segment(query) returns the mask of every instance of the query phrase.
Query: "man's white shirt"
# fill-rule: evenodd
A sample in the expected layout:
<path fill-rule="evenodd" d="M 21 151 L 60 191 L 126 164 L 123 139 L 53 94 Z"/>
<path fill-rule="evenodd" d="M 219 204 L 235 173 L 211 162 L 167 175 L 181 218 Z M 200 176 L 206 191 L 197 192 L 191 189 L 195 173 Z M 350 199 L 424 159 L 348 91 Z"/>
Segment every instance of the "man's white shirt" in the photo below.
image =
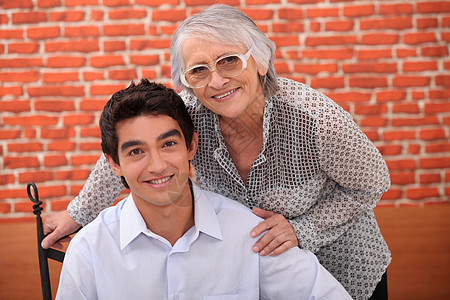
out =
<path fill-rule="evenodd" d="M 193 184 L 194 198 L 194 226 L 185 233 L 173 246 L 164 238 L 151 232 L 147 227 L 135 204 L 131 195 L 114 206 L 106 209 L 91 223 L 82 229 L 71 241 L 65 257 L 56 299 L 239 299 L 352 299 L 333 276 L 320 265 L 316 257 L 310 252 L 295 247 L 278 256 L 261 256 L 251 250 L 257 239 L 249 236 L 250 231 L 262 220 L 253 214 L 247 207 L 217 194 L 203 190 Z"/>

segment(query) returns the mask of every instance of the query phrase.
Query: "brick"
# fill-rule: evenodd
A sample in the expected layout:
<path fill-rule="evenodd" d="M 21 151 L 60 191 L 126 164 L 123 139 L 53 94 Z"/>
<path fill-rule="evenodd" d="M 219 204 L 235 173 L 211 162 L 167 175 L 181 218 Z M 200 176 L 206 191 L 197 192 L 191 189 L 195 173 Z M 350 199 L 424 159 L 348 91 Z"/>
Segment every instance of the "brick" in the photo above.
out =
<path fill-rule="evenodd" d="M 300 64 L 295 64 L 294 67 L 294 71 L 297 72 L 309 74 L 318 74 L 323 72 L 328 73 L 336 73 L 337 71 L 337 65 L 333 63 L 325 64 L 306 64 L 302 63 Z"/>
<path fill-rule="evenodd" d="M 3 190 L 1 194 L 0 192 L 0 199 L 10 199 L 25 198 L 26 196 L 26 192 L 23 188 L 19 189 L 15 189 L 9 188 L 10 189 Z M 32 205 L 29 201 L 27 205 L 32 206 Z"/>
<path fill-rule="evenodd" d="M 107 55 L 103 56 L 94 56 L 90 58 L 90 65 L 97 68 L 104 68 L 114 66 L 121 66 L 126 65 L 124 61 L 123 56 L 119 55 Z"/>
<path fill-rule="evenodd" d="M 23 39 L 23 30 L 19 29 L 18 30 L 14 29 L 14 30 L 7 29 L 4 29 L 0 30 L 0 39 Z"/>
<path fill-rule="evenodd" d="M 384 140 L 387 141 L 409 140 L 414 140 L 416 139 L 416 135 L 414 130 L 396 130 L 394 131 L 388 131 L 384 132 L 383 137 Z"/>
<path fill-rule="evenodd" d="M 149 66 L 158 65 L 160 62 L 160 60 L 158 55 L 131 55 L 130 58 L 130 63 L 136 65 L 145 66 Z"/>
<path fill-rule="evenodd" d="M 394 200 L 401 199 L 403 198 L 403 194 L 402 190 L 398 189 L 394 189 L 392 188 L 386 192 L 382 195 L 381 200 Z"/>
<path fill-rule="evenodd" d="M 428 142 L 425 146 L 425 152 L 428 153 L 441 153 L 450 152 L 450 143 L 448 142 Z"/>
<path fill-rule="evenodd" d="M 301 9 L 296 9 L 292 8 L 286 9 L 281 8 L 280 10 L 279 8 L 278 14 L 279 18 L 283 20 L 289 20 L 298 21 L 298 20 L 303 18 L 303 10 Z"/>
<path fill-rule="evenodd" d="M 102 21 L 104 18 L 104 12 L 99 10 L 93 10 L 91 13 L 91 20 L 94 21 Z"/>
<path fill-rule="evenodd" d="M 3 124 L 11 125 L 28 126 L 43 126 L 56 125 L 58 121 L 59 117 L 53 117 L 42 115 L 34 115 L 32 116 L 10 117 L 4 117 L 3 120 Z"/>
<path fill-rule="evenodd" d="M 366 62 L 368 63 L 343 63 L 342 66 L 342 70 L 346 73 L 397 73 L 397 64 L 395 63 L 372 63 Z"/>
<path fill-rule="evenodd" d="M 72 166 L 89 165 L 94 165 L 97 161 L 100 155 L 100 153 L 97 155 L 83 155 L 73 156 L 71 159 L 71 164 Z"/>
<path fill-rule="evenodd" d="M 345 17 L 351 17 L 356 18 L 369 16 L 374 14 L 375 13 L 375 9 L 374 5 L 356 5 L 354 6 L 344 6 L 343 13 Z"/>
<path fill-rule="evenodd" d="M 450 157 L 438 157 L 434 158 L 421 158 L 419 162 L 419 167 L 423 169 L 437 169 L 450 168 Z"/>
<path fill-rule="evenodd" d="M 441 99 L 445 100 L 450 99 L 450 89 L 446 89 L 448 90 L 430 90 L 429 93 L 429 98 L 432 99 Z"/>
<path fill-rule="evenodd" d="M 276 45 L 280 47 L 291 46 L 296 46 L 300 45 L 300 44 L 298 36 L 272 36 L 271 39 L 272 40 L 274 41 Z"/>
<path fill-rule="evenodd" d="M 112 20 L 123 20 L 138 19 L 142 19 L 147 17 L 147 11 L 144 9 L 119 9 L 115 10 L 109 11 L 109 19 Z"/>
<path fill-rule="evenodd" d="M 36 53 L 39 51 L 39 44 L 34 42 L 28 42 L 26 43 L 10 43 L 8 46 L 8 53 L 31 54 Z"/>
<path fill-rule="evenodd" d="M 96 26 L 68 26 L 64 28 L 64 36 L 67 37 L 99 37 L 100 35 L 99 28 Z"/>
<path fill-rule="evenodd" d="M 391 170 L 415 170 L 416 168 L 416 164 L 414 160 L 410 159 L 401 159 L 397 160 L 386 160 L 386 163 L 390 171 Z"/>
<path fill-rule="evenodd" d="M 386 118 L 378 117 L 366 117 L 361 120 L 361 126 L 368 127 L 382 127 L 386 126 L 387 122 L 387 120 Z"/>
<path fill-rule="evenodd" d="M 33 82 L 38 81 L 40 75 L 39 71 L 33 70 L 29 70 L 31 71 L 15 72 L 6 72 L 4 71 L 0 72 L 0 81 L 3 82 Z"/>
<path fill-rule="evenodd" d="M 143 40 L 133 39 L 130 42 L 130 47 L 129 45 L 130 50 L 141 51 L 141 50 L 154 49 L 168 49 L 170 46 L 170 40 L 168 39 L 158 39 L 160 40 L 154 39 L 147 39 Z"/>
<path fill-rule="evenodd" d="M 46 13 L 42 12 L 21 12 L 17 13 L 13 13 L 12 16 L 12 23 L 15 24 L 33 24 L 47 21 L 47 17 Z"/>
<path fill-rule="evenodd" d="M 69 67 L 75 68 L 82 67 L 86 65 L 86 61 L 85 57 L 71 56 L 55 56 L 53 57 L 48 57 L 47 62 L 47 67 L 52 68 L 71 68 Z"/>
<path fill-rule="evenodd" d="M 102 152 L 101 146 L 101 142 L 99 140 L 98 142 L 86 143 L 80 143 L 79 148 L 82 151 L 93 151 L 93 150 Z"/>
<path fill-rule="evenodd" d="M 327 36 L 316 37 L 312 36 L 306 37 L 305 41 L 305 45 L 309 47 L 319 46 L 324 45 L 343 45 L 354 44 L 358 44 L 358 40 L 356 36 L 351 35 L 347 36 L 340 36 L 335 35 L 325 37 Z"/>
<path fill-rule="evenodd" d="M 402 30 L 407 29 L 411 29 L 413 26 L 412 21 L 412 17 L 408 16 L 406 17 L 398 17 L 384 18 L 368 19 L 364 19 L 360 21 L 360 29 L 363 30 L 387 29 Z"/>
<path fill-rule="evenodd" d="M 417 3 L 417 12 L 420 13 L 437 13 L 450 12 L 450 3 L 447 1 L 424 1 L 426 2 L 421 2 Z"/>
<path fill-rule="evenodd" d="M 157 77 L 157 72 L 156 74 L 155 70 L 144 70 L 146 69 L 142 70 L 142 77 L 147 78 L 151 80 L 155 80 Z"/>
<path fill-rule="evenodd" d="M 18 96 L 22 96 L 23 94 L 22 87 L 20 86 L 11 86 L 9 87 L 0 87 L 0 99 L 2 95 L 3 96 L 8 95 Z"/>
<path fill-rule="evenodd" d="M 272 20 L 274 17 L 274 13 L 272 10 L 264 9 L 243 9 L 244 13 L 246 13 L 248 17 L 249 17 L 255 21 L 262 20 Z M 265 32 L 261 27 L 260 29 L 264 32 Z"/>
<path fill-rule="evenodd" d="M 361 40 L 361 44 L 366 45 L 388 45 L 397 44 L 399 41 L 399 35 L 395 33 L 366 33 L 368 34 L 363 34 Z"/>
<path fill-rule="evenodd" d="M 54 180 L 53 172 L 49 171 L 39 171 L 37 172 L 28 172 L 20 173 L 19 176 L 19 183 L 23 183 L 34 182 L 38 183 L 39 182 L 44 182 Z"/>
<path fill-rule="evenodd" d="M 447 17 L 443 16 L 442 18 L 441 25 L 443 27 L 450 27 L 450 17 Z"/>
<path fill-rule="evenodd" d="M 395 113 L 399 113 L 418 114 L 420 111 L 419 106 L 415 103 L 404 103 L 400 104 L 394 104 L 392 107 L 392 112 Z"/>
<path fill-rule="evenodd" d="M 435 71 L 439 68 L 436 61 L 417 61 L 415 62 L 404 62 L 403 65 L 403 71 L 406 72 L 414 72 L 431 71 Z"/>
<path fill-rule="evenodd" d="M 417 200 L 421 200 L 427 198 L 435 197 L 439 197 L 440 195 L 439 190 L 436 188 L 431 187 L 427 188 L 426 187 L 423 187 L 419 188 L 410 188 L 406 190 L 406 196 L 408 199 Z"/>
<path fill-rule="evenodd" d="M 17 0 L 13 1 L 2 1 L 1 6 L 2 9 L 24 8 L 32 8 L 33 6 L 32 0 Z"/>
<path fill-rule="evenodd" d="M 355 25 L 353 20 L 340 20 L 338 21 L 327 21 L 325 24 L 325 30 L 328 31 L 349 31 L 353 30 Z"/>
<path fill-rule="evenodd" d="M 446 102 L 447 103 L 425 103 L 424 106 L 424 112 L 428 114 L 436 114 L 446 112 L 450 112 L 450 103 Z"/>
<path fill-rule="evenodd" d="M 104 43 L 104 47 L 103 47 L 106 52 L 122 51 L 126 49 L 126 47 L 125 42 L 121 41 L 105 41 Z"/>
<path fill-rule="evenodd" d="M 358 104 L 354 106 L 354 110 L 355 114 L 360 115 L 380 115 L 386 113 L 387 109 L 386 105 L 378 105 L 380 104 L 372 105 L 364 105 Z"/>
<path fill-rule="evenodd" d="M 65 0 L 65 4 L 67 7 L 82 6 L 95 6 L 99 5 L 99 0 Z"/>
<path fill-rule="evenodd" d="M 441 86 L 450 87 L 450 75 L 438 75 L 434 77 L 436 78 L 435 79 L 436 85 Z"/>
<path fill-rule="evenodd" d="M 307 13 L 306 14 L 307 18 L 313 18 L 332 17 L 338 17 L 339 15 L 339 10 L 338 8 L 330 7 L 328 8 L 321 8 L 307 9 Z"/>
<path fill-rule="evenodd" d="M 66 156 L 64 155 L 47 155 L 44 157 L 44 161 L 43 165 L 46 167 L 53 167 L 66 166 L 68 162 Z"/>
<path fill-rule="evenodd" d="M 66 195 L 67 193 L 67 188 L 63 185 L 54 185 L 50 186 L 43 186 L 39 187 L 39 192 L 40 198 L 44 199 L 56 197 L 61 197 Z"/>
<path fill-rule="evenodd" d="M 417 28 L 422 29 L 437 28 L 438 26 L 438 19 L 436 18 L 421 18 L 417 19 Z"/>
<path fill-rule="evenodd" d="M 123 6 L 127 6 L 131 4 L 130 1 L 131 0 L 103 0 L 103 4 L 106 6 L 112 7 Z"/>
<path fill-rule="evenodd" d="M 0 65 L 4 68 L 28 68 L 32 69 L 34 67 L 41 67 L 43 66 L 43 62 L 42 58 L 17 58 L 11 59 L 13 58 L 9 58 L 5 59 L 0 59 Z"/>
<path fill-rule="evenodd" d="M 7 100 L 3 100 L 1 101 L 0 102 L 0 111 L 3 112 L 11 112 L 15 113 L 24 112 L 30 111 L 30 101 L 28 100 L 13 100 L 9 101 Z"/>
<path fill-rule="evenodd" d="M 50 8 L 57 7 L 61 6 L 61 0 L 38 0 L 37 5 L 40 8 Z"/>
<path fill-rule="evenodd" d="M 86 81 L 90 81 L 101 80 L 105 79 L 105 77 L 103 71 L 98 71 L 100 72 L 84 72 L 83 75 L 83 79 Z"/>
<path fill-rule="evenodd" d="M 437 40 L 436 36 L 434 32 L 422 32 L 420 33 L 406 33 L 403 35 L 403 39 L 404 43 L 412 45 L 416 45 L 424 43 L 428 43 L 437 42 Z"/>
<path fill-rule="evenodd" d="M 350 48 L 344 48 L 340 49 L 336 49 L 316 50 L 303 50 L 301 54 L 304 58 L 313 59 L 334 59 L 338 60 L 349 59 L 353 57 L 354 55 L 354 49 Z"/>
<path fill-rule="evenodd" d="M 382 155 L 385 156 L 398 155 L 402 154 L 403 150 L 403 146 L 401 145 L 383 145 L 378 147 L 379 150 Z"/>
<path fill-rule="evenodd" d="M 380 4 L 379 7 L 379 14 L 382 15 L 399 15 L 404 14 L 409 15 L 413 13 L 413 5 L 409 3 L 396 3 L 394 4 Z"/>
<path fill-rule="evenodd" d="M 363 49 L 358 51 L 357 55 L 357 59 L 360 60 L 374 60 L 386 58 L 392 58 L 392 49 Z"/>
<path fill-rule="evenodd" d="M 45 45 L 45 51 L 50 53 L 57 52 L 80 52 L 84 53 L 95 52 L 99 51 L 99 44 L 98 40 L 72 40 L 68 41 L 60 42 L 62 41 L 46 42 Z"/>
<path fill-rule="evenodd" d="M 8 169 L 29 168 L 35 168 L 40 167 L 40 165 L 39 161 L 36 157 L 26 156 L 15 157 L 13 156 L 5 156 L 3 160 L 3 163 L 4 169 Z"/>
<path fill-rule="evenodd" d="M 161 9 L 157 10 L 153 10 L 152 13 L 152 21 L 156 22 L 159 21 L 179 22 L 184 20 L 187 17 L 186 12 L 184 9 L 177 10 L 175 9 L 168 9 L 170 10 L 164 9 Z"/>
<path fill-rule="evenodd" d="M 0 185 L 4 185 L 11 184 L 15 182 L 15 176 L 12 174 L 3 174 L 5 175 L 0 175 Z"/>
<path fill-rule="evenodd" d="M 19 130 L 0 130 L 0 139 L 16 139 L 20 137 L 21 135 L 21 131 Z"/>
<path fill-rule="evenodd" d="M 59 180 L 86 180 L 88 177 L 91 171 L 92 170 L 71 170 L 69 171 L 60 171 L 56 172 L 56 179 Z"/>
<path fill-rule="evenodd" d="M 440 174 L 433 173 L 429 173 L 427 174 L 421 174 L 419 180 L 420 184 L 441 183 L 441 178 Z"/>
<path fill-rule="evenodd" d="M 114 93 L 126 87 L 125 85 L 92 85 L 90 88 L 90 95 L 103 95 L 110 96 Z"/>
<path fill-rule="evenodd" d="M 405 100 L 406 98 L 406 92 L 404 91 L 382 91 L 376 93 L 376 97 L 378 102 L 397 101 Z"/>
<path fill-rule="evenodd" d="M 370 93 L 356 92 L 345 92 L 343 93 L 327 93 L 328 96 L 332 99 L 337 102 L 348 103 L 348 102 L 357 103 L 367 102 L 370 101 L 371 97 Z"/>
<path fill-rule="evenodd" d="M 422 47 L 421 49 L 421 53 L 423 56 L 430 57 L 448 57 L 449 53 L 449 52 L 446 46 L 437 46 L 433 47 Z"/>
<path fill-rule="evenodd" d="M 75 104 L 73 100 L 35 100 L 34 106 L 36 111 L 61 112 L 64 111 L 74 111 L 75 109 Z"/>
<path fill-rule="evenodd" d="M 42 39 L 49 39 L 56 38 L 60 36 L 60 28 L 55 26 L 50 27 L 29 28 L 28 28 L 26 32 L 28 38 L 33 39 L 41 40 Z"/>
<path fill-rule="evenodd" d="M 127 24 L 125 25 L 104 25 L 103 28 L 103 34 L 106 36 L 128 36 L 145 35 L 145 29 L 144 24 Z"/>
<path fill-rule="evenodd" d="M 90 128 L 81 128 L 80 135 L 80 137 L 93 137 L 100 138 L 100 130 L 97 125 L 96 127 Z"/>
<path fill-rule="evenodd" d="M 291 22 L 287 23 L 276 23 L 272 24 L 272 29 L 274 33 L 288 33 L 299 32 L 303 32 L 305 31 L 305 27 L 303 23 L 295 22 Z"/>
<path fill-rule="evenodd" d="M 71 151 L 75 150 L 75 144 L 76 143 L 65 140 L 61 140 L 63 141 L 53 141 L 49 143 L 47 147 L 48 151 Z M 74 134 L 71 134 L 71 136 L 74 136 Z"/>
<path fill-rule="evenodd" d="M 422 91 L 412 91 L 411 93 L 411 97 L 415 100 L 421 100 L 425 98 L 425 93 Z"/>
<path fill-rule="evenodd" d="M 311 81 L 311 87 L 316 88 L 325 88 L 332 89 L 341 88 L 345 87 L 344 78 L 340 77 L 327 77 L 325 78 L 313 78 Z"/>
<path fill-rule="evenodd" d="M 54 140 L 59 139 L 67 139 L 75 136 L 75 132 L 74 128 L 70 128 L 66 127 L 67 128 L 42 128 L 41 131 L 41 138 L 46 139 L 50 139 Z"/>
<path fill-rule="evenodd" d="M 25 138 L 29 139 L 33 139 L 37 137 L 36 129 L 32 128 L 25 128 L 24 133 Z"/>
<path fill-rule="evenodd" d="M 402 185 L 413 184 L 416 182 L 415 177 L 415 173 L 413 172 L 391 172 L 390 175 L 391 179 L 391 183 L 394 184 Z"/>
<path fill-rule="evenodd" d="M 58 201 L 53 201 L 49 204 L 51 204 L 51 210 L 54 211 L 59 211 L 66 210 L 68 205 L 70 201 L 71 200 L 60 200 Z"/>
<path fill-rule="evenodd" d="M 28 94 L 33 97 L 48 96 L 83 96 L 84 94 L 84 87 L 82 86 L 76 87 L 78 86 L 43 86 L 39 87 L 28 87 L 27 90 Z"/>
<path fill-rule="evenodd" d="M 423 76 L 396 76 L 393 80 L 393 86 L 396 87 L 416 87 L 429 86 L 431 81 L 430 78 Z"/>
<path fill-rule="evenodd" d="M 415 49 L 397 49 L 396 53 L 399 58 L 412 57 L 417 57 L 417 50 Z"/>
<path fill-rule="evenodd" d="M 446 133 L 444 129 L 421 129 L 420 131 L 420 135 L 419 135 L 422 140 L 430 141 L 433 140 L 446 139 Z"/>
<path fill-rule="evenodd" d="M 85 20 L 85 13 L 84 11 L 70 10 L 64 10 L 66 11 L 58 12 L 50 12 L 50 15 L 49 20 L 53 22 L 63 21 L 64 22 L 77 22 Z"/>
<path fill-rule="evenodd" d="M 29 142 L 31 143 L 9 143 L 7 146 L 9 152 L 23 153 L 24 152 L 36 152 L 43 151 L 43 144 L 41 143 L 36 143 L 38 142 L 33 143 Z"/>
<path fill-rule="evenodd" d="M 103 100 L 97 99 L 84 99 L 86 100 L 82 100 L 80 104 L 80 109 L 83 111 L 102 111 L 105 105 L 107 100 L 101 99 Z"/>
<path fill-rule="evenodd" d="M 421 146 L 416 144 L 411 144 L 409 145 L 408 146 L 408 151 L 406 151 L 410 154 L 420 154 L 421 150 Z"/>
<path fill-rule="evenodd" d="M 64 126 L 84 125 L 89 124 L 93 124 L 95 120 L 95 116 L 91 114 L 77 114 L 75 115 L 64 116 L 63 118 L 63 122 Z"/>
<path fill-rule="evenodd" d="M 135 69 L 130 69 L 126 70 L 111 70 L 108 72 L 108 76 L 110 79 L 117 80 L 125 80 L 130 81 L 134 79 L 137 79 L 137 73 Z"/>
<path fill-rule="evenodd" d="M 79 82 L 79 76 L 78 72 L 54 72 L 52 73 L 44 73 L 43 76 L 43 82 L 46 83 L 62 83 L 71 81 L 75 82 Z"/>
<path fill-rule="evenodd" d="M 350 77 L 349 80 L 349 85 L 350 87 L 371 88 L 383 87 L 387 87 L 388 85 L 386 77 L 377 77 L 371 76 L 373 77 Z"/>
<path fill-rule="evenodd" d="M 70 195 L 75 196 L 79 194 L 82 188 L 82 186 L 80 185 L 73 185 L 71 186 Z"/>
<path fill-rule="evenodd" d="M 403 126 L 414 126 L 431 125 L 435 125 L 439 124 L 439 120 L 437 117 L 431 116 L 427 116 L 429 117 L 419 117 L 399 118 L 395 118 L 391 120 L 391 122 L 392 126 L 396 127 Z"/>

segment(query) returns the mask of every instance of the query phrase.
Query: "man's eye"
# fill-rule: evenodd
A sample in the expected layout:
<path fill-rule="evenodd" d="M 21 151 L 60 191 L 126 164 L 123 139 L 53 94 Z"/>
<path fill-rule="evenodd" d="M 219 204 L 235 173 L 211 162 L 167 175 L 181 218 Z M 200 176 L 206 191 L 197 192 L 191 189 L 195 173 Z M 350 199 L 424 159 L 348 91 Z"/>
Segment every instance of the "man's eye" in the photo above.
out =
<path fill-rule="evenodd" d="M 169 147 L 173 146 L 177 144 L 175 141 L 166 141 L 168 142 L 164 143 L 164 147 Z"/>
<path fill-rule="evenodd" d="M 136 156 L 142 153 L 143 152 L 139 149 L 134 149 L 130 151 L 130 155 L 132 156 Z"/>

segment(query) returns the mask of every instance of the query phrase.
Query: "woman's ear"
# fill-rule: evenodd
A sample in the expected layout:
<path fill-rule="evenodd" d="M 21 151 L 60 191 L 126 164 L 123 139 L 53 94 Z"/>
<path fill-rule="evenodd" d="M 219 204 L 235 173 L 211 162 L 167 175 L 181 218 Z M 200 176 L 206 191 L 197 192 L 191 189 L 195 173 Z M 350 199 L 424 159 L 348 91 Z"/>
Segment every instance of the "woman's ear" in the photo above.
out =
<path fill-rule="evenodd" d="M 262 66 L 258 66 L 257 70 L 259 75 L 261 76 L 265 76 L 266 75 L 268 71 L 268 67 Z"/>
<path fill-rule="evenodd" d="M 123 176 L 120 165 L 115 162 L 114 161 L 110 155 L 105 154 L 106 158 L 107 158 L 108 162 L 113 170 L 119 177 Z"/>

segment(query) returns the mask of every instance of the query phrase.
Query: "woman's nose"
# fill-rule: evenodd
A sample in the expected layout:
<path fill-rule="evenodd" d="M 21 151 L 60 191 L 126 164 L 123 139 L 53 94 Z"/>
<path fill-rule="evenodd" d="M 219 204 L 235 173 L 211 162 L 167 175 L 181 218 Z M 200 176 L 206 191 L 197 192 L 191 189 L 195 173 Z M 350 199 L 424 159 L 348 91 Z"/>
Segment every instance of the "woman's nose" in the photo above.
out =
<path fill-rule="evenodd" d="M 229 81 L 229 78 L 225 77 L 224 77 L 221 75 L 215 70 L 213 71 L 211 71 L 211 80 L 208 85 L 213 88 L 215 89 L 219 89 L 223 87 L 223 85 Z"/>

